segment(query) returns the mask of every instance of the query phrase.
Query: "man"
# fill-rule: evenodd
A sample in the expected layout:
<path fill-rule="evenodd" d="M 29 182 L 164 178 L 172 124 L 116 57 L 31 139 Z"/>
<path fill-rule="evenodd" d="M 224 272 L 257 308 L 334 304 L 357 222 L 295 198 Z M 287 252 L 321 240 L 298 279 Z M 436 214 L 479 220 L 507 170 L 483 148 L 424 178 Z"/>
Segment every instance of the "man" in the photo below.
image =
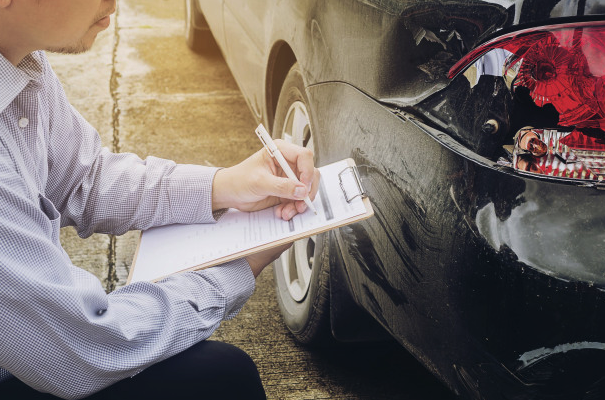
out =
<path fill-rule="evenodd" d="M 315 196 L 319 179 L 309 151 L 283 142 L 277 142 L 302 183 L 282 177 L 282 172 L 264 150 L 226 170 L 179 164 L 151 157 L 144 161 L 131 154 L 113 154 L 101 147 L 97 133 L 70 105 L 42 50 L 75 53 L 89 49 L 99 32 L 108 26 L 116 0 L 0 0 L 0 217 L 0 398 L 113 398 L 145 399 L 168 398 L 265 398 L 256 366 L 243 351 L 224 343 L 205 341 L 223 320 L 234 317 L 254 290 L 254 278 L 285 249 L 271 250 L 202 271 L 176 274 L 159 283 L 137 282 L 107 295 L 95 277 L 73 265 L 59 243 L 59 226 L 74 225 L 82 237 L 98 232 L 120 234 L 130 230 L 172 223 L 214 222 L 216 211 L 230 207 L 248 211 L 275 205 L 277 215 L 286 220 L 305 210 L 304 196 Z"/>

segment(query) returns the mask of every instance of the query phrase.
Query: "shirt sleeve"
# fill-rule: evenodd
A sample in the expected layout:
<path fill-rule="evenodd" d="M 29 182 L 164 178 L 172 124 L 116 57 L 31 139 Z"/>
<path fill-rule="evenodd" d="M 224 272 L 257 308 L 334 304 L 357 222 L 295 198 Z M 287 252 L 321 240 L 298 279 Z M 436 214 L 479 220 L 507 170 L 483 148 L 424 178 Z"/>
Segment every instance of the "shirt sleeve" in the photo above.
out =
<path fill-rule="evenodd" d="M 46 63 L 44 93 L 41 100 L 43 108 L 51 111 L 43 131 L 47 132 L 48 158 L 48 180 L 46 184 L 46 194 L 61 214 L 61 226 L 74 225 L 81 237 L 86 237 L 95 232 L 121 234 L 134 229 L 142 230 L 154 226 L 176 223 L 198 223 L 215 222 L 212 211 L 212 182 L 217 168 L 194 165 L 177 164 L 171 161 L 149 156 L 144 160 L 131 153 L 113 153 L 102 146 L 98 132 L 70 105 L 62 88 L 50 65 Z"/>
<path fill-rule="evenodd" d="M 169 357 L 210 336 L 223 319 L 234 317 L 254 290 L 254 280 L 251 270 L 243 259 L 198 272 L 190 272 L 174 275 L 158 283 L 138 282 L 106 295 L 97 277 L 72 265 L 59 243 L 59 214 L 45 197 L 34 200 L 27 188 L 4 154 L 0 159 L 0 235 L 3 249 L 0 253 L 0 338 L 0 366 L 37 390 L 66 398 L 81 398 L 139 372 L 148 366 Z"/>

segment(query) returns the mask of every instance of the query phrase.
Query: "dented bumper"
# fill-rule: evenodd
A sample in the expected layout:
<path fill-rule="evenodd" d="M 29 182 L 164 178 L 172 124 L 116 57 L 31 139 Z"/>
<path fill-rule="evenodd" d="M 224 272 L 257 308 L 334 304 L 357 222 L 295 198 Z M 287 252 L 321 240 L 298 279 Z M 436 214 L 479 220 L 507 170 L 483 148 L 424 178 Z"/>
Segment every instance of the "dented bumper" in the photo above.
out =
<path fill-rule="evenodd" d="M 467 149 L 431 124 L 412 115 L 384 105 L 345 83 L 329 83 L 310 87 L 311 104 L 331 104 L 313 109 L 319 164 L 347 157 L 355 158 L 374 208 L 375 218 L 339 229 L 336 235 L 343 259 L 343 273 L 357 303 L 363 307 L 418 359 L 464 398 L 578 399 L 604 396 L 605 368 L 605 246 L 605 192 L 592 187 L 519 174 Z"/>

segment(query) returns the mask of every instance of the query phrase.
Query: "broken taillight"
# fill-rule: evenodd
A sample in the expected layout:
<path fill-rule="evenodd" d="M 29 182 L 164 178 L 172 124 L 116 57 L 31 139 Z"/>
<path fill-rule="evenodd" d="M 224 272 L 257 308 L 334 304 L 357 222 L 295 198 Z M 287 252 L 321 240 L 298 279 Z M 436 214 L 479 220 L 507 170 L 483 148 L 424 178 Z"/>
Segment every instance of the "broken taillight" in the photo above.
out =
<path fill-rule="evenodd" d="M 516 170 L 574 179 L 601 180 L 605 178 L 605 22 L 589 22 L 528 29 L 508 34 L 491 41 L 471 52 L 451 68 L 449 75 L 450 79 L 463 71 L 473 86 L 479 78 L 477 73 L 501 76 L 514 92 L 523 87 L 537 107 L 543 107 L 549 104 L 558 112 L 558 125 L 554 127 L 523 128 L 531 130 L 531 139 L 517 140 L 523 129 L 516 134 L 512 164 Z"/>

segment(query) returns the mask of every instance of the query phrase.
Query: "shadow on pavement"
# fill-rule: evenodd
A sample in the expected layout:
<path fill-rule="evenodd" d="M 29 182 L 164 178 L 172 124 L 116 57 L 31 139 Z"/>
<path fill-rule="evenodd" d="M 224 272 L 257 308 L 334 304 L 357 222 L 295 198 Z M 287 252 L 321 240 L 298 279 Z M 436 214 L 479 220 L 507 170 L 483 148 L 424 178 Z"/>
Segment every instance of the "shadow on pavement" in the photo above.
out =
<path fill-rule="evenodd" d="M 332 385 L 336 383 L 343 386 L 344 391 L 357 393 L 360 398 L 377 399 L 434 400 L 454 400 L 456 397 L 399 344 L 393 341 L 361 344 L 345 344 L 326 349 L 307 349 L 314 363 L 322 375 L 329 376 L 329 380 Z"/>

